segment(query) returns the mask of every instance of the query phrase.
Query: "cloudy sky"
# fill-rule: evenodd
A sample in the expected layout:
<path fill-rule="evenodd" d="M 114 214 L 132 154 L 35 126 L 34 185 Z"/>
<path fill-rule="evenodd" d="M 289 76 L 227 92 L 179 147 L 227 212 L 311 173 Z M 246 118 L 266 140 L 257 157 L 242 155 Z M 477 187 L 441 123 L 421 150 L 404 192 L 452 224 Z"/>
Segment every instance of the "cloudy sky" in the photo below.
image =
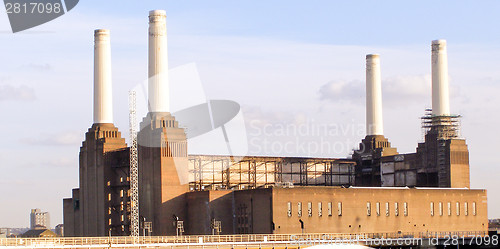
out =
<path fill-rule="evenodd" d="M 78 152 L 85 132 L 92 125 L 93 30 L 99 28 L 111 29 L 114 107 L 115 123 L 127 138 L 128 126 L 128 91 L 145 80 L 147 73 L 147 16 L 150 9 L 163 9 L 167 11 L 170 68 L 178 68 L 188 64 L 196 66 L 207 99 L 231 99 L 241 104 L 246 125 L 249 154 L 330 157 L 346 157 L 364 136 L 365 54 L 378 53 L 381 57 L 385 134 L 400 153 L 412 153 L 422 138 L 419 118 L 430 105 L 430 44 L 433 39 L 447 39 L 448 45 L 452 112 L 462 115 L 462 134 L 469 144 L 472 188 L 488 188 L 489 218 L 500 218 L 498 151 L 498 133 L 500 101 L 500 34 L 498 30 L 500 3 L 493 1 L 421 1 L 410 3 L 405 1 L 118 1 L 82 1 L 67 14 L 51 22 L 13 35 L 5 11 L 0 11 L 0 109 L 4 116 L 0 129 L 0 227 L 27 227 L 29 210 L 37 207 L 50 212 L 53 226 L 62 222 L 62 199 L 70 196 L 72 188 L 78 187 Z M 199 149 L 192 153 L 205 153 Z"/>

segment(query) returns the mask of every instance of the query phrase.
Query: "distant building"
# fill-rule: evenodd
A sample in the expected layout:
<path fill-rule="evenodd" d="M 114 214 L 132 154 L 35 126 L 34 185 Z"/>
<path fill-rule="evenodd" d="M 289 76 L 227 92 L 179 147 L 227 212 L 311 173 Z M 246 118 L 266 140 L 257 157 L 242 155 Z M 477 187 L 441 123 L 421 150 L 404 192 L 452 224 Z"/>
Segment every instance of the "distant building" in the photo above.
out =
<path fill-rule="evenodd" d="M 32 209 L 30 215 L 30 229 L 32 229 L 32 230 L 36 228 L 36 226 L 42 226 L 46 228 L 50 229 L 50 214 L 47 212 L 43 212 L 39 209 L 38 208 L 36 209 Z"/>
<path fill-rule="evenodd" d="M 21 235 L 20 237 L 25 238 L 42 238 L 57 237 L 56 233 L 55 233 L 48 229 L 31 229 L 33 230 L 29 230 Z"/>
<path fill-rule="evenodd" d="M 8 228 L 0 228 L 0 238 L 6 238 L 8 237 L 10 233 L 10 229 Z"/>
<path fill-rule="evenodd" d="M 58 236 L 63 237 L 64 235 L 64 225 L 62 224 L 58 224 L 55 228 L 55 232 Z"/>

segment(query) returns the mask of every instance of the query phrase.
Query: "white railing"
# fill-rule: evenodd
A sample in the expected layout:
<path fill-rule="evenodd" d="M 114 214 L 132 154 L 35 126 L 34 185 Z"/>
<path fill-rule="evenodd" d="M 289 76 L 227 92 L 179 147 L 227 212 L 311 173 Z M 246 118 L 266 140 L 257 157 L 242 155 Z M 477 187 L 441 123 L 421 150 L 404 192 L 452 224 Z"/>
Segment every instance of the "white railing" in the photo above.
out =
<path fill-rule="evenodd" d="M 194 248 L 202 245 L 206 248 L 211 245 L 215 245 L 236 247 L 248 245 L 256 245 L 257 248 L 266 247 L 274 247 L 275 244 L 281 247 L 289 247 L 300 248 L 301 243 L 337 241 L 357 241 L 362 242 L 371 239 L 377 239 L 381 238 L 388 239 L 415 238 L 443 238 L 452 236 L 469 237 L 486 236 L 488 231 L 457 231 L 453 232 L 430 232 L 408 233 L 363 233 L 357 234 L 335 233 L 284 234 L 252 234 L 230 235 L 200 235 L 178 236 L 160 236 L 120 237 L 116 236 L 112 237 L 65 237 L 43 238 L 0 238 L 0 247 L 40 247 L 63 248 L 95 246 L 109 247 L 111 244 L 114 247 L 126 247 L 144 245 L 162 245 L 171 248 L 190 246 Z"/>

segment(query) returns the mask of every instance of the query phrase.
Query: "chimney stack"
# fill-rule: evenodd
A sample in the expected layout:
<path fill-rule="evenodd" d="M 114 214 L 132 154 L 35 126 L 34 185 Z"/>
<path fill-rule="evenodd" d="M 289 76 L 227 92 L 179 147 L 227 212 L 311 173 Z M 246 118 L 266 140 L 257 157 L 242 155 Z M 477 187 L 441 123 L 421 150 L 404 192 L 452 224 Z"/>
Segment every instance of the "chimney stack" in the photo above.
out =
<path fill-rule="evenodd" d="M 153 10 L 149 12 L 149 42 L 148 46 L 149 50 L 148 65 L 148 74 L 149 80 L 148 85 L 149 111 L 154 113 L 159 112 L 169 112 L 169 90 L 168 67 L 167 46 L 166 23 L 166 12 L 163 10 Z"/>
<path fill-rule="evenodd" d="M 380 59 L 378 54 L 367 54 L 366 57 L 366 131 L 368 136 L 373 135 L 383 135 L 383 128 L 382 105 L 381 78 L 380 69 Z"/>
<path fill-rule="evenodd" d="M 432 110 L 432 114 L 435 116 L 445 116 L 450 115 L 449 98 L 448 66 L 447 55 L 446 40 L 433 40 L 432 43 Z"/>
<path fill-rule="evenodd" d="M 94 124 L 107 123 L 113 123 L 112 102 L 112 88 L 111 65 L 110 36 L 109 30 L 103 29 L 98 29 L 94 31 L 94 105 Z"/>

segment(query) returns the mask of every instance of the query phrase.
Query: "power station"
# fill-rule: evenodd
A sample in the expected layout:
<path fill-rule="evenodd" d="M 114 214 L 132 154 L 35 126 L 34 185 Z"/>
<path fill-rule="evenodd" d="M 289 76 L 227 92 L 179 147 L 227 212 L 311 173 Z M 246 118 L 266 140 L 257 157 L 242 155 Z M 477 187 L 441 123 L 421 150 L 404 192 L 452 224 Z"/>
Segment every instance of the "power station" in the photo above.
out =
<path fill-rule="evenodd" d="M 136 140 L 128 147 L 118 128 L 113 125 L 110 35 L 108 30 L 97 29 L 94 34 L 94 122 L 86 134 L 80 150 L 79 171 L 79 188 L 73 189 L 71 198 L 63 199 L 65 236 L 114 236 L 139 235 L 266 234 L 320 233 L 410 233 L 416 237 L 445 232 L 475 233 L 488 231 L 486 189 L 470 190 L 469 175 L 469 155 L 466 143 L 459 135 L 459 116 L 450 113 L 446 40 L 432 41 L 432 108 L 422 119 L 422 128 L 426 130 L 425 141 L 418 145 L 415 153 L 399 154 L 383 133 L 380 55 L 372 54 L 366 56 L 366 136 L 351 158 L 311 158 L 246 156 L 236 159 L 228 155 L 188 155 L 186 132 L 170 112 L 169 101 L 166 12 L 159 9 L 149 12 L 148 113 L 142 119 Z"/>

